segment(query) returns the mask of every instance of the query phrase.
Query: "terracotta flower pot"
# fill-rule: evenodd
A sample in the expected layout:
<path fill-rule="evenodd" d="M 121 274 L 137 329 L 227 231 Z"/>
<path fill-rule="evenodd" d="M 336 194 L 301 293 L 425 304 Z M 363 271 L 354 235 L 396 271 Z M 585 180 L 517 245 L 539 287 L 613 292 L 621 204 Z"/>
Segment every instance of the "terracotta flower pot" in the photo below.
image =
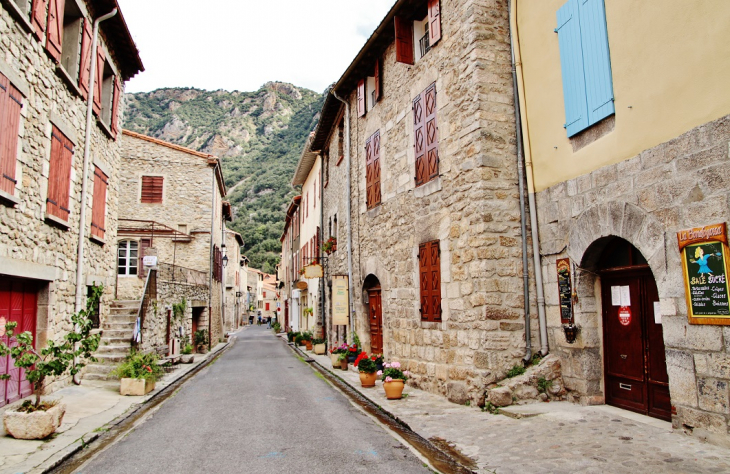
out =
<path fill-rule="evenodd" d="M 348 362 L 346 359 L 344 360 L 339 361 L 340 367 L 342 370 L 346 371 L 348 368 Z"/>
<path fill-rule="evenodd" d="M 305 341 L 305 345 L 307 350 L 310 351 L 313 349 L 313 346 L 311 341 Z"/>
<path fill-rule="evenodd" d="M 377 376 L 375 372 L 372 373 L 360 372 L 359 375 L 362 387 L 366 388 L 370 387 L 374 387 L 376 382 Z"/>
<path fill-rule="evenodd" d="M 395 379 L 389 382 L 384 382 L 383 385 L 386 395 L 386 399 L 401 399 L 404 388 L 404 381 L 401 379 Z"/>
<path fill-rule="evenodd" d="M 65 404 L 59 403 L 45 411 L 40 410 L 30 413 L 18 412 L 8 408 L 3 415 L 3 421 L 6 432 L 16 439 L 43 439 L 54 433 L 61 424 L 65 411 Z"/>

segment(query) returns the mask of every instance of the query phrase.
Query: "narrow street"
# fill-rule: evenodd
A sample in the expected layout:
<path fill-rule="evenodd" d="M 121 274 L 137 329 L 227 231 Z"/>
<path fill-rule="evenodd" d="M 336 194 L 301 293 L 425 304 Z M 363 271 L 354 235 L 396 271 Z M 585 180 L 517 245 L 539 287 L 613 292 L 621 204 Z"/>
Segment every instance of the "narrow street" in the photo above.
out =
<path fill-rule="evenodd" d="M 233 346 L 216 361 L 187 383 L 143 423 L 76 471 L 80 473 L 115 473 L 244 472 L 248 473 L 331 472 L 423 473 L 429 471 L 410 451 L 360 411 L 299 359 L 264 326 L 252 326 L 240 332 Z"/>

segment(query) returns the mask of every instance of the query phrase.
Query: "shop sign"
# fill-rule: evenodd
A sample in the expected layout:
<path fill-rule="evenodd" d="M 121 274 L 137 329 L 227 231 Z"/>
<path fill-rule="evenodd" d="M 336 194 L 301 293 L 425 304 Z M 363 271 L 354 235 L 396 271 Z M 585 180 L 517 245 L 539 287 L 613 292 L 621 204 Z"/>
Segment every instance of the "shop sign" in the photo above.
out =
<path fill-rule="evenodd" d="M 565 324 L 569 324 L 572 320 L 573 307 L 572 302 L 572 287 L 570 267 L 570 260 L 566 258 L 564 259 L 559 259 L 556 263 L 561 317 L 561 323 Z"/>
<path fill-rule="evenodd" d="M 313 264 L 307 265 L 303 267 L 304 272 L 303 275 L 306 279 L 313 278 L 323 278 L 323 268 L 321 264 L 315 263 Z"/>
<path fill-rule="evenodd" d="M 349 325 L 349 291 L 348 278 L 345 274 L 341 276 L 332 276 L 332 305 L 333 325 Z"/>

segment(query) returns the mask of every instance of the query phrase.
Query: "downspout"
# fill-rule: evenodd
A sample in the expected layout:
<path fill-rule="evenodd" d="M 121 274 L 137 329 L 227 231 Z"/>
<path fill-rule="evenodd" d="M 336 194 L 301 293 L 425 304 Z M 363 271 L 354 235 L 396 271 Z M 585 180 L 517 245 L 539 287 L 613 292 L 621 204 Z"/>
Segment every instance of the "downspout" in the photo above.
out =
<path fill-rule="evenodd" d="M 354 334 L 355 330 L 353 323 L 353 316 L 354 310 L 353 297 L 354 293 L 353 289 L 352 268 L 352 236 L 351 213 L 351 176 L 350 153 L 350 104 L 338 96 L 334 88 L 330 91 L 336 99 L 344 104 L 345 108 L 345 113 L 346 119 L 344 123 L 344 132 L 346 139 L 344 142 L 344 153 L 347 172 L 346 176 L 347 196 L 347 247 L 348 269 L 348 296 L 350 308 L 349 320 L 351 332 Z"/>
<path fill-rule="evenodd" d="M 212 335 L 211 331 L 212 327 L 212 304 L 213 282 L 214 256 L 214 247 L 215 219 L 216 199 L 215 201 L 216 183 L 216 170 L 217 162 L 212 171 L 211 203 L 211 226 L 209 252 L 209 298 L 208 305 L 209 303 L 208 323 L 209 351 L 212 346 Z"/>
<path fill-rule="evenodd" d="M 324 187 L 324 160 L 320 154 L 320 174 L 319 178 L 320 192 L 320 224 L 319 241 L 318 243 L 319 255 L 323 269 L 324 271 L 324 258 L 321 254 L 322 252 L 324 233 L 324 199 L 323 195 Z M 325 290 L 326 278 L 323 270 L 323 277 L 321 278 L 320 289 L 320 318 L 323 328 L 321 336 L 325 336 L 327 332 L 326 328 L 325 309 L 325 300 L 326 294 Z"/>
<path fill-rule="evenodd" d="M 540 257 L 540 246 L 535 198 L 534 171 L 532 164 L 529 130 L 526 116 L 521 116 L 519 124 L 522 130 L 524 162 L 528 193 L 528 201 L 533 249 L 533 260 L 537 299 L 537 304 L 541 346 L 540 353 L 544 356 L 549 353 L 545 305 L 544 290 L 542 277 Z M 515 70 L 518 89 L 516 93 L 520 101 L 515 105 L 522 110 L 526 110 L 523 75 L 516 14 L 517 10 L 517 0 L 512 0 L 510 7 L 510 30 L 514 32 L 513 49 Z"/>
<path fill-rule="evenodd" d="M 77 252 L 76 290 L 74 312 L 77 313 L 82 310 L 83 292 L 85 240 L 86 206 L 88 186 L 88 174 L 91 134 L 93 119 L 93 106 L 96 72 L 96 61 L 92 58 L 90 66 L 90 72 L 87 101 L 86 122 L 85 132 L 82 177 L 82 186 L 80 202 L 80 215 Z M 119 12 L 115 7 L 111 12 L 96 19 L 93 25 L 91 52 L 96 51 L 97 47 L 99 24 L 104 21 L 113 17 Z M 80 382 L 78 373 L 73 376 L 73 382 L 79 386 Z M 74 367 L 78 362 L 76 356 L 73 361 Z M 77 344 L 73 344 L 76 350 Z"/>
<path fill-rule="evenodd" d="M 518 91 L 515 62 L 513 29 L 510 27 L 510 38 L 514 102 L 517 151 L 517 163 L 520 209 L 520 217 L 522 244 L 523 291 L 523 296 L 525 311 L 525 355 L 523 359 L 526 364 L 532 358 L 531 337 L 530 304 L 529 297 L 529 271 L 526 222 L 526 214 L 524 194 L 525 194 L 524 183 L 524 161 L 522 142 L 522 137 Z M 511 24 L 512 9 L 511 8 L 512 0 L 508 0 L 508 6 Z"/>

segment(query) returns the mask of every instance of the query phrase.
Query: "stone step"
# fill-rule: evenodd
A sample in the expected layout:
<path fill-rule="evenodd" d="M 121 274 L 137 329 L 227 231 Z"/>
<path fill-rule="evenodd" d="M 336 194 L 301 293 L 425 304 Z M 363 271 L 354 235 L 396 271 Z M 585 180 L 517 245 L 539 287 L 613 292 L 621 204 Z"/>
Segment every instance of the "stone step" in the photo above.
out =
<path fill-rule="evenodd" d="M 104 354 L 108 354 L 113 355 L 120 354 L 125 355 L 129 353 L 130 349 L 130 343 L 124 344 L 117 344 L 111 345 L 113 344 L 105 345 L 104 343 L 100 344 L 96 354 L 99 355 Z"/>
<path fill-rule="evenodd" d="M 98 363 L 93 363 L 87 364 L 86 368 L 85 377 L 90 374 L 101 375 L 105 377 L 116 367 L 116 364 L 102 364 Z"/>
<path fill-rule="evenodd" d="M 106 322 L 102 325 L 104 333 L 108 330 L 119 331 L 129 331 L 134 329 L 135 322 Z"/>
<path fill-rule="evenodd" d="M 138 314 L 139 308 L 135 306 L 136 307 L 118 308 L 110 308 L 110 315 L 111 317 L 132 315 L 136 316 Z"/>
<path fill-rule="evenodd" d="M 132 323 L 136 321 L 137 315 L 135 314 L 115 315 L 113 314 L 109 316 L 108 322 L 114 322 L 119 323 L 121 322 Z"/>
<path fill-rule="evenodd" d="M 104 365 L 108 365 L 113 366 L 124 360 L 124 358 L 128 355 L 129 351 L 125 352 L 127 353 L 122 353 L 118 354 L 114 353 L 100 353 L 98 352 L 94 354 L 95 358 Z"/>
<path fill-rule="evenodd" d="M 111 339 L 116 338 L 122 338 L 131 337 L 133 333 L 133 326 L 128 329 L 107 329 L 103 330 L 102 335 L 102 340 L 107 338 Z"/>
<path fill-rule="evenodd" d="M 128 348 L 133 335 L 132 331 L 128 331 L 128 335 L 124 336 L 108 337 L 102 337 L 100 343 L 100 347 L 107 345 L 126 345 Z"/>

